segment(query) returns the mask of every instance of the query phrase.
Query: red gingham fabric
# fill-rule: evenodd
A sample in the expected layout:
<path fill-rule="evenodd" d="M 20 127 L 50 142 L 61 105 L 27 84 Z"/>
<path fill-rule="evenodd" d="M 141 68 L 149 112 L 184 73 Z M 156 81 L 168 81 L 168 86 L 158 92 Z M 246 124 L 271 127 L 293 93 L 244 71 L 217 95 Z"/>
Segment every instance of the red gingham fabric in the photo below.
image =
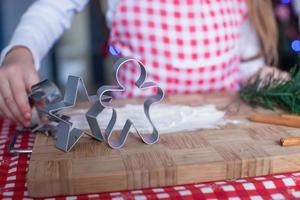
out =
<path fill-rule="evenodd" d="M 240 81 L 238 76 L 240 60 L 238 46 L 239 48 L 241 25 L 247 18 L 247 5 L 246 0 L 145 0 L 141 1 L 131 0 L 121 0 L 119 4 L 113 21 L 111 30 L 110 43 L 121 51 L 122 55 L 136 58 L 142 61 L 146 65 L 149 79 L 156 82 L 165 89 L 166 94 L 191 93 L 199 93 L 208 91 L 231 90 L 237 90 Z M 115 95 L 119 97 L 143 96 L 152 92 L 150 91 L 144 93 L 137 88 L 134 84 L 140 71 L 133 66 L 125 66 L 123 70 L 119 73 L 120 80 L 127 89 L 127 92 Z"/>
<path fill-rule="evenodd" d="M 136 200 L 149 200 L 153 199 L 174 200 L 210 199 L 224 199 L 237 200 L 244 199 L 259 200 L 272 199 L 276 200 L 289 199 L 300 199 L 300 172 L 294 172 L 269 176 L 257 177 L 244 179 L 240 179 L 232 181 L 222 181 L 187 185 L 148 189 L 116 192 L 74 196 L 56 197 L 49 198 L 47 199 L 67 200 L 100 199 L 127 200 L 125 199 Z M 6 152 L 9 141 L 16 127 L 9 121 L 0 118 L 0 199 L 29 199 L 26 184 L 26 171 L 28 166 L 30 155 L 11 155 Z M 16 147 L 27 148 L 32 148 L 34 140 L 34 135 L 29 133 L 21 136 L 17 141 Z"/>

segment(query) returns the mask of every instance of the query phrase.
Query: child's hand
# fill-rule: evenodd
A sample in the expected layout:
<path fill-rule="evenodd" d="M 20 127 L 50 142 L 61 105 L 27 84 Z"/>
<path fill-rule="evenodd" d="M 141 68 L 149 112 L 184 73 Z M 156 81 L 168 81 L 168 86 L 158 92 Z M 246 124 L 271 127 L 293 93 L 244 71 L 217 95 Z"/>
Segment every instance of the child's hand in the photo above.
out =
<path fill-rule="evenodd" d="M 272 75 L 272 78 L 276 79 L 285 80 L 289 80 L 290 78 L 289 73 L 281 70 L 275 67 L 267 66 L 265 66 L 259 70 L 258 75 L 261 79 L 263 79 L 271 75 Z"/>
<path fill-rule="evenodd" d="M 28 99 L 27 94 L 31 89 L 31 86 L 39 81 L 38 73 L 35 68 L 31 52 L 27 49 L 23 47 L 16 47 L 8 53 L 4 61 L 3 66 L 0 67 L 0 113 L 4 114 L 6 117 L 11 119 L 27 127 L 31 126 L 31 110 Z"/>
<path fill-rule="evenodd" d="M 283 81 L 291 79 L 289 73 L 281 70 L 275 67 L 268 66 L 264 66 L 255 74 L 251 77 L 249 79 L 247 82 L 248 83 L 254 82 L 258 76 L 261 80 L 266 80 L 261 82 L 260 87 L 263 87 L 266 83 L 268 81 L 268 77 L 271 76 L 272 76 L 273 79 L 283 80 Z"/>

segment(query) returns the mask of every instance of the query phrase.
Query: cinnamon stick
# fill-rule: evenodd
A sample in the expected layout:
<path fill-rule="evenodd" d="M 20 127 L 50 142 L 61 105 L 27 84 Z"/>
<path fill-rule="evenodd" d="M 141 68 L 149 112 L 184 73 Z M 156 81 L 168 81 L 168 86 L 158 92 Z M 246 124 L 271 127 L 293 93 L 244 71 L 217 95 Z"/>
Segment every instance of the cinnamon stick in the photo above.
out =
<path fill-rule="evenodd" d="M 289 146 L 300 145 L 300 137 L 289 137 L 287 138 L 281 138 L 280 141 L 281 146 Z"/>
<path fill-rule="evenodd" d="M 299 120 L 300 122 L 300 116 L 299 115 L 287 114 L 281 114 L 283 115 L 279 115 L 284 118 L 291 119 Z"/>
<path fill-rule="evenodd" d="M 256 122 L 266 123 L 270 124 L 286 126 L 300 128 L 300 119 L 297 118 L 295 118 L 299 116 L 294 117 L 286 116 L 273 115 L 259 114 L 255 114 L 249 117 L 250 122 L 251 121 Z"/>

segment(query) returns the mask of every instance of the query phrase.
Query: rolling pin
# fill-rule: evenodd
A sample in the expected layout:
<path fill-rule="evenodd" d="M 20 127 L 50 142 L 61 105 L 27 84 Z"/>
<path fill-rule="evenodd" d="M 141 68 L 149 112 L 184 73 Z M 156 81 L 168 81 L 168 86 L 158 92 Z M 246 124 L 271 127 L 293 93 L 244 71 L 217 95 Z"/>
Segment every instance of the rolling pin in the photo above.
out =
<path fill-rule="evenodd" d="M 293 127 L 300 128 L 300 116 L 294 115 L 274 115 L 258 114 L 254 114 L 248 118 L 250 121 L 263 123 L 279 125 Z"/>

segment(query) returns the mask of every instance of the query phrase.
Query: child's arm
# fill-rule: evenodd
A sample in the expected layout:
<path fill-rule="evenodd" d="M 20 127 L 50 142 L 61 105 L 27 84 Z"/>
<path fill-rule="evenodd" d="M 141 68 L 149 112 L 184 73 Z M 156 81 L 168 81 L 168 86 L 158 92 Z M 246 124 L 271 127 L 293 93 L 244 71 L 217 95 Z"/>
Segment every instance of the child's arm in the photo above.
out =
<path fill-rule="evenodd" d="M 39 63 L 54 43 L 70 26 L 74 14 L 82 10 L 89 0 L 38 0 L 26 11 L 14 33 L 9 46 L 2 51 L 0 63 L 0 112 L 4 114 L 5 116 L 15 120 L 25 126 L 29 126 L 31 118 L 31 109 L 27 97 L 27 92 L 30 91 L 31 86 L 38 81 L 37 69 L 39 68 Z"/>
<path fill-rule="evenodd" d="M 241 59 L 240 72 L 241 80 L 245 81 L 258 72 L 265 64 L 265 63 L 261 49 L 259 40 L 255 30 L 249 20 L 247 20 L 242 24 L 241 31 L 241 38 L 239 46 L 240 53 Z"/>
<path fill-rule="evenodd" d="M 260 47 L 260 43 L 257 35 L 254 28 L 248 20 L 244 22 L 242 26 L 241 35 L 241 41 L 240 46 L 241 58 L 240 77 L 242 81 L 242 84 L 247 84 L 250 80 L 250 82 L 256 79 L 257 75 L 263 78 L 271 74 L 275 77 L 274 78 L 288 79 L 289 77 L 288 73 L 282 71 L 275 67 L 267 66 L 264 59 L 263 54 Z"/>

